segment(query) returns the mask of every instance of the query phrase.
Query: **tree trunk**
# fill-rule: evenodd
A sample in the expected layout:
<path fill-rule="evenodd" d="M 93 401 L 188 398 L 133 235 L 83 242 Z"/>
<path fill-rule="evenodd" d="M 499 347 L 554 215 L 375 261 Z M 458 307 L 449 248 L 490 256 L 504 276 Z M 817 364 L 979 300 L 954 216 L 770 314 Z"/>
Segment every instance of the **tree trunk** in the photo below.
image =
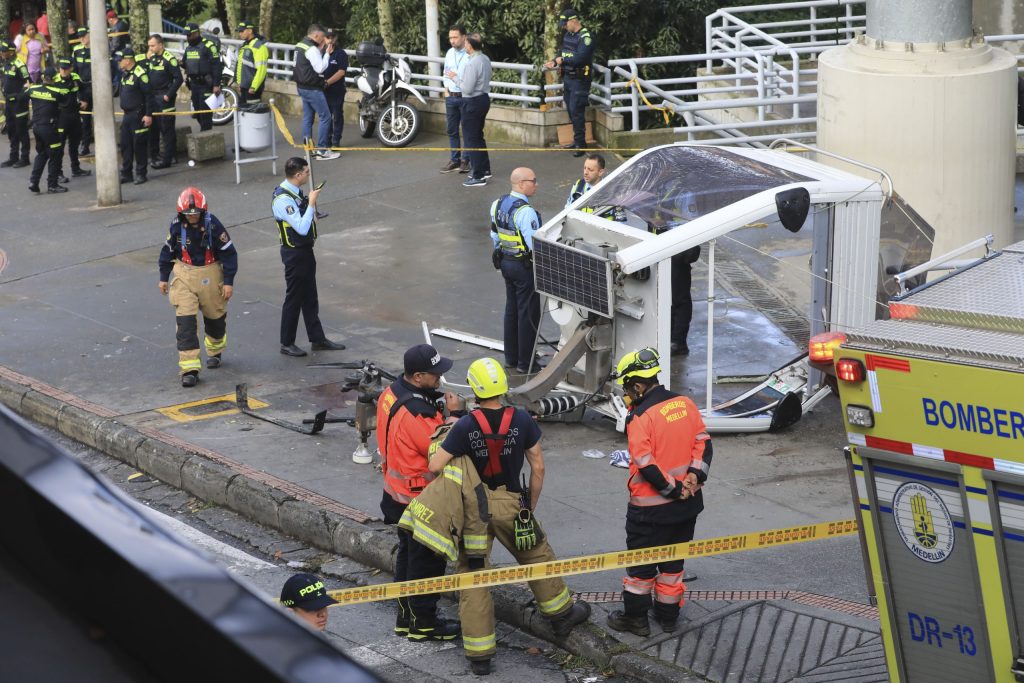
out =
<path fill-rule="evenodd" d="M 224 0 L 226 19 L 226 24 L 224 27 L 223 38 L 234 37 L 238 23 L 242 20 L 241 13 L 241 0 Z"/>
<path fill-rule="evenodd" d="M 147 46 L 149 33 L 149 22 L 147 6 L 147 0 L 129 0 L 128 4 L 129 8 L 129 30 L 131 45 L 136 54 L 145 54 L 148 50 Z"/>
<path fill-rule="evenodd" d="M 70 50 L 67 32 L 67 5 L 66 0 L 47 0 L 46 4 L 51 40 L 52 52 L 54 60 L 61 58 L 70 58 Z M 0 4 L 5 4 L 0 0 Z"/>
<path fill-rule="evenodd" d="M 392 0 L 377 0 L 380 35 L 384 42 L 384 46 L 389 52 L 395 49 L 394 40 L 394 24 L 392 4 Z"/>
<path fill-rule="evenodd" d="M 271 31 L 271 27 L 273 19 L 274 0 L 260 0 L 259 5 L 259 33 L 268 40 L 272 40 Z"/>
<path fill-rule="evenodd" d="M 559 16 L 564 3 L 560 0 L 545 0 L 545 15 L 543 41 L 544 62 L 549 61 L 555 57 L 559 46 L 560 30 L 557 25 Z M 551 84 L 559 81 L 559 75 L 557 70 L 545 71 L 545 83 Z"/>
<path fill-rule="evenodd" d="M 14 38 L 8 34 L 11 18 L 10 11 L 10 4 L 5 0 L 0 2 L 0 37 L 10 40 Z"/>

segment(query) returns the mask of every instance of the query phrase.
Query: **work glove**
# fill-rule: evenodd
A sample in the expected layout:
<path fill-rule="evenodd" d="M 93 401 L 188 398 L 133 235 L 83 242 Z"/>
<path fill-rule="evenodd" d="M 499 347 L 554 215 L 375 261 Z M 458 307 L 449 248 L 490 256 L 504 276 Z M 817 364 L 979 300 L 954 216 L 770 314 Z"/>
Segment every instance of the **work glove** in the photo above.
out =
<path fill-rule="evenodd" d="M 521 551 L 529 550 L 535 547 L 538 541 L 536 527 L 532 513 L 528 508 L 523 508 L 519 512 L 514 521 L 514 536 L 516 548 Z"/>

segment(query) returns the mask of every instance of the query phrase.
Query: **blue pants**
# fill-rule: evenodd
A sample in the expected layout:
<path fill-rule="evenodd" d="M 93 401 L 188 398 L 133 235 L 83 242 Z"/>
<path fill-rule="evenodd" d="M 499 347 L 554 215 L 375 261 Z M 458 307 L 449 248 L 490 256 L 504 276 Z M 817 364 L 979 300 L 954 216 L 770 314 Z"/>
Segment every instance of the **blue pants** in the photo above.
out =
<path fill-rule="evenodd" d="M 506 286 L 506 303 L 504 321 L 504 349 L 506 366 L 515 367 L 521 371 L 528 371 L 533 363 L 532 353 L 536 340 L 540 319 L 539 295 L 535 292 L 532 266 L 528 261 L 502 258 L 501 270 Z"/>
<path fill-rule="evenodd" d="M 312 128 L 314 116 L 320 118 L 315 146 L 321 148 L 330 147 L 330 137 L 332 125 L 332 115 L 323 90 L 299 87 L 298 91 L 303 103 L 302 132 L 303 138 L 312 139 Z"/>
<path fill-rule="evenodd" d="M 344 119 L 344 114 L 343 110 L 346 90 L 344 86 L 336 84 L 325 91 L 325 95 L 331 115 L 332 121 L 330 136 L 330 147 L 339 146 L 343 135 Z"/>
<path fill-rule="evenodd" d="M 445 99 L 445 107 L 447 127 L 446 131 L 449 139 L 449 144 L 451 152 L 450 159 L 453 162 L 460 162 L 460 157 L 468 161 L 469 157 L 469 152 L 460 152 L 461 145 L 460 134 L 460 127 L 462 123 L 464 112 L 464 98 L 451 95 Z"/>
<path fill-rule="evenodd" d="M 466 147 L 481 149 L 486 147 L 484 136 L 484 128 L 486 117 L 490 107 L 489 96 L 485 93 L 474 97 L 464 99 L 462 124 Z M 491 173 L 489 154 L 485 151 L 470 151 L 469 156 L 472 169 L 471 175 L 475 178 L 480 178 Z"/>
<path fill-rule="evenodd" d="M 586 145 L 585 111 L 588 104 L 591 85 L 591 81 L 566 77 L 563 81 L 563 98 L 573 129 L 573 146 L 581 148 Z"/>
<path fill-rule="evenodd" d="M 318 295 L 316 281 L 316 262 L 312 247 L 300 248 L 290 248 L 281 246 L 280 252 L 285 271 L 286 293 L 282 308 L 280 332 L 280 342 L 282 346 L 294 345 L 300 313 L 304 322 L 309 342 L 322 342 L 327 339 L 318 316 Z"/>

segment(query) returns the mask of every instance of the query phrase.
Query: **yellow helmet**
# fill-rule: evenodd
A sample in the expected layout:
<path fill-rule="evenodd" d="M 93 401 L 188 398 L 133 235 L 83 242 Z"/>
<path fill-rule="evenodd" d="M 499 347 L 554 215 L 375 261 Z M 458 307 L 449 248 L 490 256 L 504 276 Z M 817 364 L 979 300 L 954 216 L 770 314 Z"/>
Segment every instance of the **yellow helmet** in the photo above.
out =
<path fill-rule="evenodd" d="M 656 350 L 652 347 L 646 347 L 639 350 L 627 353 L 619 360 L 616 371 L 616 380 L 618 384 L 623 384 L 625 378 L 629 376 L 634 377 L 649 378 L 654 377 L 660 372 L 660 359 Z"/>
<path fill-rule="evenodd" d="M 483 399 L 499 396 L 508 392 L 509 387 L 506 373 L 500 363 L 493 358 L 485 357 L 475 361 L 468 367 L 467 380 L 477 397 Z"/>

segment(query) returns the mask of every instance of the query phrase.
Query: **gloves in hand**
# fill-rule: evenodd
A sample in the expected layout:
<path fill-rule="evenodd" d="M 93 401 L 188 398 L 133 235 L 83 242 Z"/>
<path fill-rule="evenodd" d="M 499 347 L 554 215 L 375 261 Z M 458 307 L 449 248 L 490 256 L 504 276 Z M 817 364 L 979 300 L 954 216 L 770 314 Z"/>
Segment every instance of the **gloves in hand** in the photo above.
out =
<path fill-rule="evenodd" d="M 538 539 L 535 524 L 532 513 L 528 508 L 522 508 L 514 521 L 514 537 L 516 548 L 522 551 L 529 550 L 536 546 Z"/>

